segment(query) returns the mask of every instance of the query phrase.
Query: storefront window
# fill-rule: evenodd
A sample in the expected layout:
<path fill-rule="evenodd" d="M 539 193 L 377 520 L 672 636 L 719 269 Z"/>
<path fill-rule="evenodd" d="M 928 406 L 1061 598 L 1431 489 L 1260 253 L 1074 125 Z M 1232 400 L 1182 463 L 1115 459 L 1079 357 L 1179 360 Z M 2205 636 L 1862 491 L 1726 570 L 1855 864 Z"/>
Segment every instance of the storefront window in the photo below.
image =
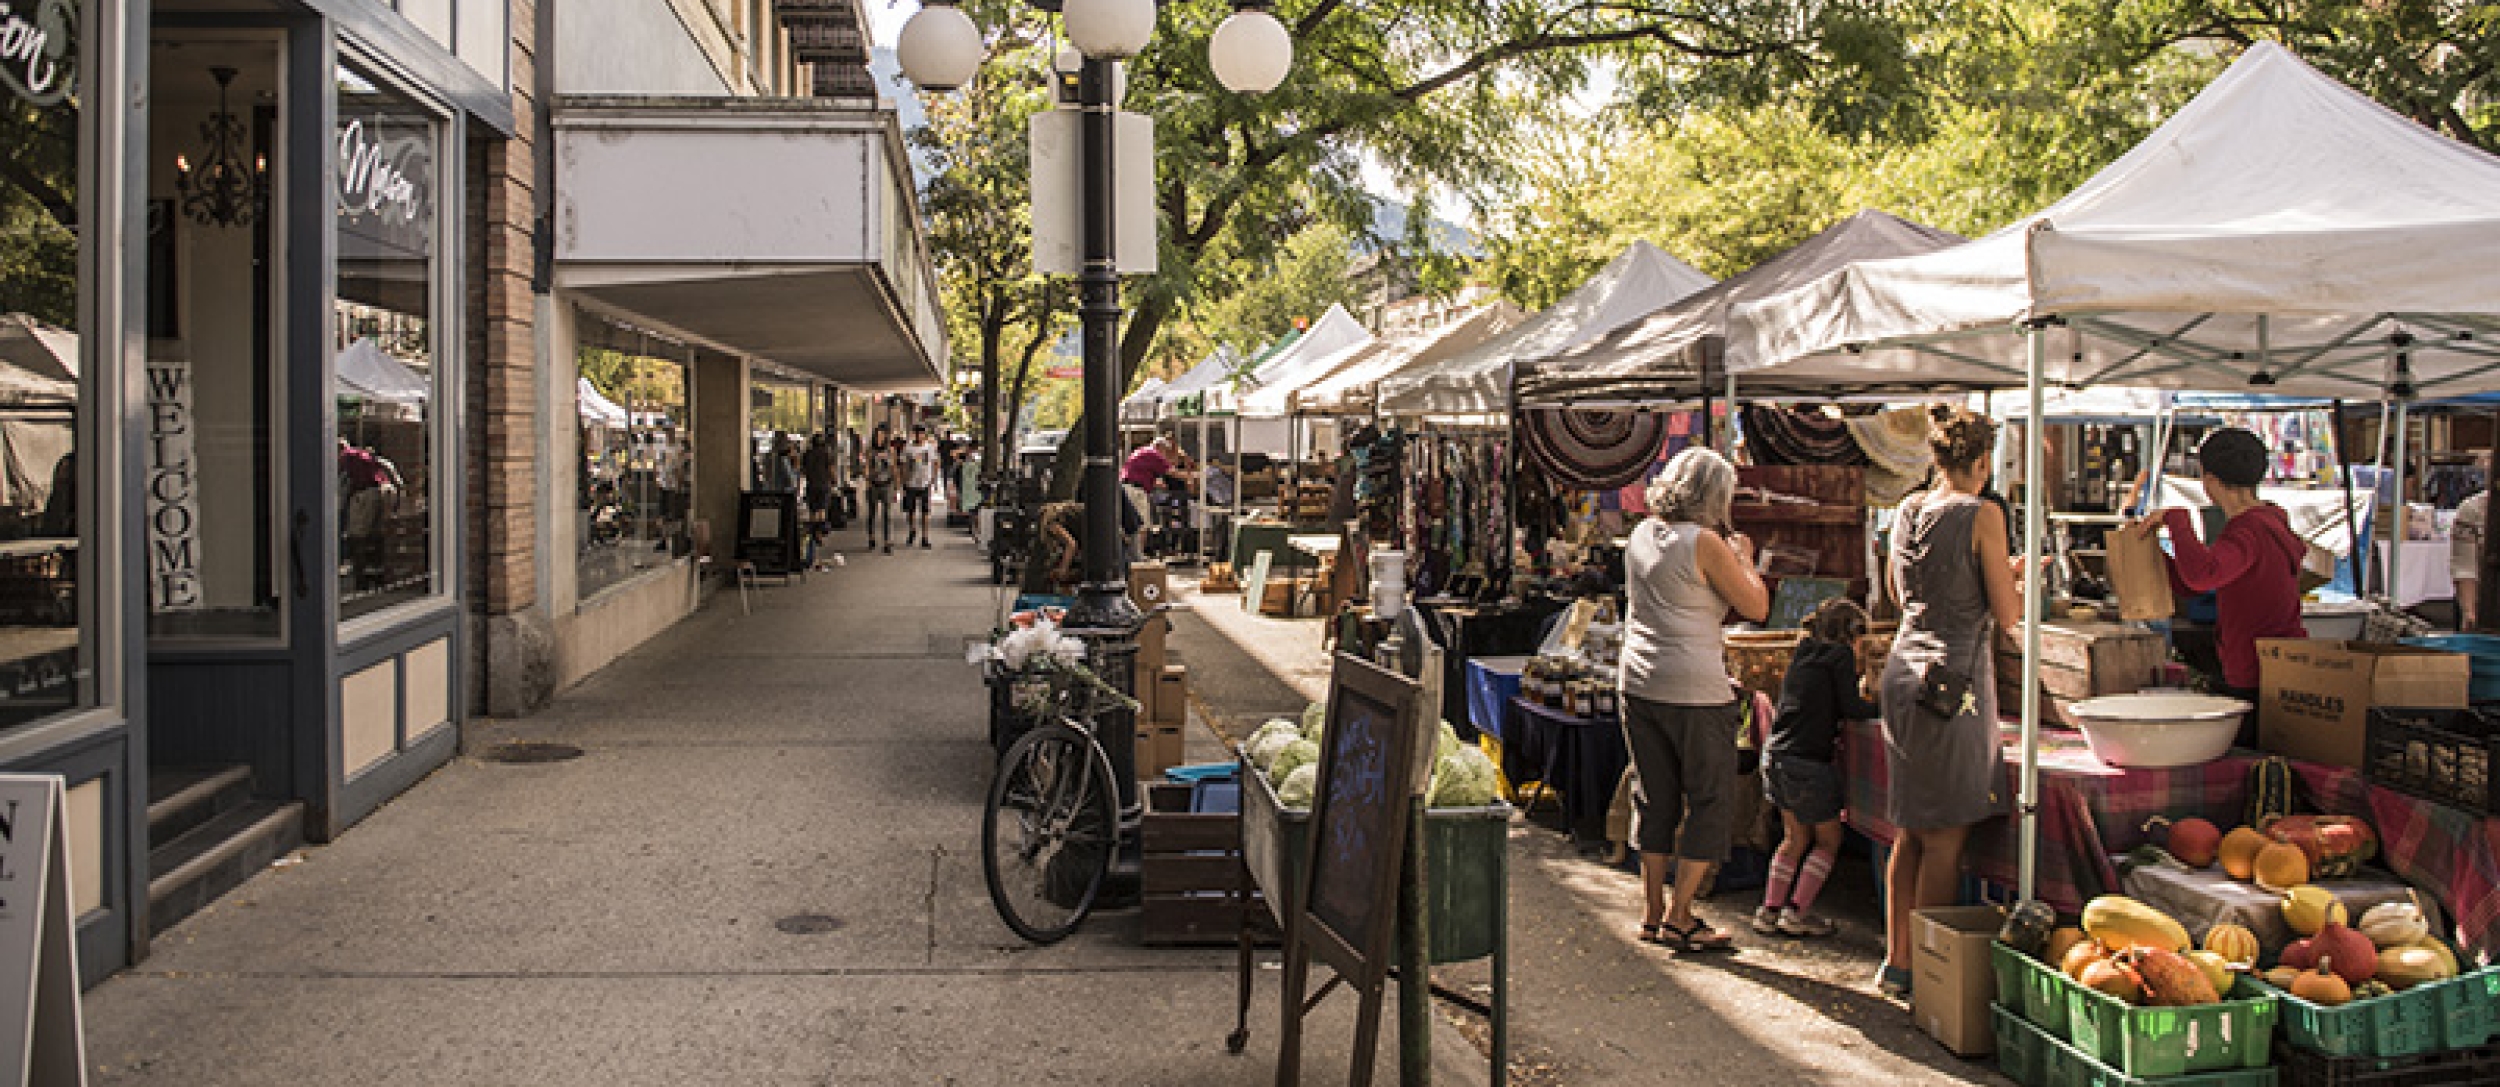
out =
<path fill-rule="evenodd" d="M 13 726 L 87 703 L 93 696 L 80 619 L 90 613 L 91 588 L 80 579 L 81 479 L 78 469 L 82 283 L 78 274 L 81 214 L 94 214 L 80 191 L 77 164 L 82 118 L 76 79 L 80 49 L 78 5 L 56 0 L 0 8 L 0 40 L 12 44 L 0 57 L 0 156 L 9 167 L 0 171 L 0 377 L 10 389 L 0 400 L 0 727 Z"/>
<path fill-rule="evenodd" d="M 349 66 L 337 70 L 338 113 L 333 168 L 339 210 L 333 386 L 338 417 L 338 458 L 339 616 L 350 619 L 436 591 L 437 351 L 440 119 L 421 104 Z"/>
<path fill-rule="evenodd" d="M 687 551 L 686 521 L 693 478 L 693 439 L 687 396 L 688 351 L 678 345 L 584 315 L 578 324 L 582 343 L 577 352 L 576 417 L 580 459 L 576 479 L 577 598 L 586 598 L 637 573 L 670 562 Z"/>

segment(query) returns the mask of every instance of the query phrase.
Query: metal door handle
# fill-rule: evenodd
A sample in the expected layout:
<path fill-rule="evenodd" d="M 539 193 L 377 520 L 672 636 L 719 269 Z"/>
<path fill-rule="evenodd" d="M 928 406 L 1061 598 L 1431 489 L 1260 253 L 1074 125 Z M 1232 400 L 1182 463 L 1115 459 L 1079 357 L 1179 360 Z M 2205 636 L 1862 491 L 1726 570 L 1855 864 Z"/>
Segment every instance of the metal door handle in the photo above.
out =
<path fill-rule="evenodd" d="M 309 586 L 304 567 L 304 533 L 311 521 L 310 513 L 300 509 L 295 512 L 291 533 L 290 562 L 295 596 L 300 599 L 309 595 Z"/>

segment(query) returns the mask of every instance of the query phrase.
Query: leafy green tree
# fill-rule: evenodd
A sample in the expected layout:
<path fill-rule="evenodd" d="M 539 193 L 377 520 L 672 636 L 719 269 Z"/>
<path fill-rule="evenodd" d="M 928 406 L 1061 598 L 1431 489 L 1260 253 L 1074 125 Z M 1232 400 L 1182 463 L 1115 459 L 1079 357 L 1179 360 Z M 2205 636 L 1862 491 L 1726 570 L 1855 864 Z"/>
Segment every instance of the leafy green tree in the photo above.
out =
<path fill-rule="evenodd" d="M 1236 261 L 1208 278 L 1222 277 L 1210 300 L 1194 309 L 1200 329 L 1216 344 L 1234 349 L 1245 357 L 1300 321 L 1316 320 L 1330 305 L 1352 303 L 1359 297 L 1359 285 L 1349 278 L 1353 257 L 1352 239 L 1344 228 L 1323 221 L 1287 239 L 1271 263 Z"/>

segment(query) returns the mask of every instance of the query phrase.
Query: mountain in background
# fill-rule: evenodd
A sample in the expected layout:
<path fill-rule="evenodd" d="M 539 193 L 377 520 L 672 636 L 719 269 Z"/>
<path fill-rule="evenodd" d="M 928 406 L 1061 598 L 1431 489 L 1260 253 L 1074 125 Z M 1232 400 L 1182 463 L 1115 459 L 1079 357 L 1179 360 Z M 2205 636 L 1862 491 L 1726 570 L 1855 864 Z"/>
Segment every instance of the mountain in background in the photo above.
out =
<path fill-rule="evenodd" d="M 925 126 L 926 114 L 915 90 L 903 77 L 894 49 L 881 47 L 872 49 L 868 67 L 881 96 L 895 109 L 899 122 L 906 131 Z M 1374 193 L 1375 212 L 1369 238 L 1356 238 L 1356 252 L 1366 255 L 1383 244 L 1397 244 L 1405 241 L 1410 204 Z M 1430 222 L 1430 234 L 1436 250 L 1474 258 L 1484 254 L 1474 235 L 1464 227 L 1436 217 Z M 924 188 L 933 171 L 923 152 L 914 149 L 911 153 L 915 185 Z"/>

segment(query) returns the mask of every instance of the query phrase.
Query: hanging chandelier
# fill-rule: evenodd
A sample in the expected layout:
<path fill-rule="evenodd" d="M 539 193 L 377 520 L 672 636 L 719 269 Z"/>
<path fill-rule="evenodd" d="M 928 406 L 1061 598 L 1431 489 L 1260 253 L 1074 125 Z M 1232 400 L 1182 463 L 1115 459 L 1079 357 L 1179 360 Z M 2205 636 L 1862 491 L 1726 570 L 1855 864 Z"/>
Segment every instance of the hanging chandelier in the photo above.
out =
<path fill-rule="evenodd" d="M 221 65 L 209 69 L 218 86 L 218 107 L 200 124 L 204 144 L 201 163 L 196 169 L 186 155 L 177 155 L 177 187 L 183 212 L 201 225 L 223 227 L 245 226 L 253 222 L 265 194 L 266 156 L 253 156 L 247 164 L 244 151 L 248 133 L 242 120 L 228 108 L 229 87 L 239 70 Z"/>

